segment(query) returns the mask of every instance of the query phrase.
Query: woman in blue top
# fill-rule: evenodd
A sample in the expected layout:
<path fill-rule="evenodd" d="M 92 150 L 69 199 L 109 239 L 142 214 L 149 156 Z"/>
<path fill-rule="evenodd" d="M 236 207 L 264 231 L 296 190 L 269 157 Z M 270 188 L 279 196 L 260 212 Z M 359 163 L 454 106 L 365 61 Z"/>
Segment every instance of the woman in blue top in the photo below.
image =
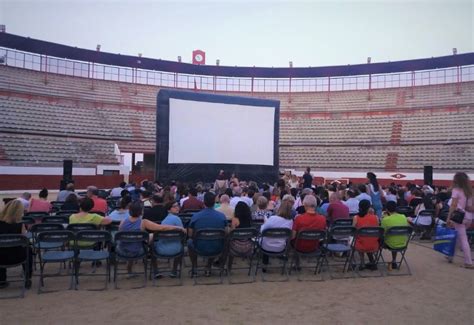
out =
<path fill-rule="evenodd" d="M 157 224 L 151 221 L 146 219 L 142 219 L 143 210 L 143 206 L 141 202 L 137 201 L 130 204 L 129 209 L 129 217 L 125 219 L 121 222 L 119 227 L 119 231 L 148 231 L 152 232 L 179 229 L 183 229 L 173 226 L 169 226 Z M 143 255 L 144 251 L 143 244 L 139 243 L 131 243 L 119 242 L 117 246 L 117 254 L 128 257 L 136 257 Z M 129 261 L 127 266 L 127 270 L 130 275 L 132 271 L 133 262 Z"/>
<path fill-rule="evenodd" d="M 160 255 L 169 256 L 173 256 L 180 253 L 183 248 L 183 244 L 179 240 L 171 239 L 162 239 L 155 242 L 155 248 L 156 252 Z M 166 217 L 161 223 L 161 225 L 165 226 L 172 226 L 176 227 L 183 228 L 182 222 L 178 215 L 180 208 L 179 203 L 175 201 L 169 201 L 165 206 L 166 210 L 168 211 L 168 215 Z M 175 258 L 174 258 L 172 271 L 169 277 L 177 277 L 177 267 L 181 262 L 182 257 L 180 256 Z M 158 273 L 154 276 L 157 278 L 161 277 L 161 274 Z"/>
<path fill-rule="evenodd" d="M 131 198 L 130 196 L 126 196 L 122 198 L 121 197 L 120 202 L 119 209 L 115 210 L 114 211 L 110 213 L 109 218 L 111 218 L 113 222 L 120 222 L 124 220 L 130 216 L 129 211 L 129 206 L 131 202 Z"/>
<path fill-rule="evenodd" d="M 372 206 L 379 220 L 380 220 L 382 216 L 382 212 L 383 208 L 381 198 L 382 194 L 382 190 L 381 192 L 375 173 L 369 172 L 367 174 L 367 178 L 369 181 L 368 190 L 369 188 L 369 194 L 371 198 L 372 204 Z"/>

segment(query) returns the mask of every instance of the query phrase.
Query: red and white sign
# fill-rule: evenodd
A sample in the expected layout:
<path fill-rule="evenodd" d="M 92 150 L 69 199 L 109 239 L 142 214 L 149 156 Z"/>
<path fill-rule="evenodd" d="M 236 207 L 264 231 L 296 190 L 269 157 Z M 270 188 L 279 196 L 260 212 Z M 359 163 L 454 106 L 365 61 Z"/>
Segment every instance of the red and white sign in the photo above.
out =
<path fill-rule="evenodd" d="M 205 63 L 205 52 L 201 50 L 194 50 L 192 53 L 192 62 L 193 64 L 204 65 Z"/>
<path fill-rule="evenodd" d="M 391 175 L 391 177 L 397 179 L 401 179 L 406 177 L 407 176 L 400 173 L 396 173 L 396 174 Z"/>

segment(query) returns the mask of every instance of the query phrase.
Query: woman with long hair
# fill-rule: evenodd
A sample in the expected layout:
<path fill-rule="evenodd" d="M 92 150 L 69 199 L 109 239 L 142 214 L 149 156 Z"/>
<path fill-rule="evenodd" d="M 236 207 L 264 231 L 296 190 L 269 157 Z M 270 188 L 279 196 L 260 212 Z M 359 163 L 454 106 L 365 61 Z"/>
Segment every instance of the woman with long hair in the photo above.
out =
<path fill-rule="evenodd" d="M 466 231 L 470 226 L 472 222 L 474 209 L 473 202 L 473 193 L 470 179 L 466 173 L 459 172 L 454 175 L 453 180 L 451 202 L 447 219 L 447 223 L 449 227 L 454 227 L 457 232 L 457 247 L 461 247 L 464 255 L 464 263 L 463 267 L 471 269 L 474 269 L 474 266 L 472 262 L 471 251 Z M 453 215 L 456 211 L 462 213 L 464 212 L 464 218 L 462 223 L 457 223 L 452 220 Z M 452 257 L 448 260 L 452 263 Z"/>
<path fill-rule="evenodd" d="M 366 268 L 372 270 L 376 270 L 377 268 L 374 257 L 373 252 L 377 251 L 379 245 L 378 238 L 372 237 L 362 237 L 358 238 L 356 235 L 355 250 L 359 253 L 360 259 L 360 264 L 359 269 L 362 270 Z M 371 203 L 367 200 L 361 200 L 359 204 L 359 213 L 354 217 L 353 222 L 353 226 L 357 228 L 357 229 L 365 227 L 375 227 L 379 226 L 378 217 L 371 212 Z M 370 263 L 365 265 L 364 260 L 364 253 L 366 253 L 369 259 Z"/>
<path fill-rule="evenodd" d="M 371 199 L 372 206 L 375 211 L 376 214 L 379 219 L 380 220 L 382 216 L 382 212 L 383 208 L 381 197 L 382 197 L 382 192 L 378 183 L 377 178 L 375 174 L 371 172 L 367 172 L 367 178 L 369 181 L 368 188 Z"/>
<path fill-rule="evenodd" d="M 24 207 L 20 200 L 12 200 L 6 204 L 2 212 L 0 212 L 0 234 L 21 234 L 26 235 L 26 227 L 21 223 L 24 212 Z M 24 260 L 27 255 L 26 248 L 21 247 L 0 248 L 0 265 L 14 265 Z M 32 262 L 32 255 L 30 250 L 29 259 L 28 270 L 25 270 L 26 275 L 25 280 L 25 287 L 29 289 L 31 286 Z M 7 287 L 9 284 L 7 281 L 7 273 L 5 268 L 0 268 L 0 289 Z"/>

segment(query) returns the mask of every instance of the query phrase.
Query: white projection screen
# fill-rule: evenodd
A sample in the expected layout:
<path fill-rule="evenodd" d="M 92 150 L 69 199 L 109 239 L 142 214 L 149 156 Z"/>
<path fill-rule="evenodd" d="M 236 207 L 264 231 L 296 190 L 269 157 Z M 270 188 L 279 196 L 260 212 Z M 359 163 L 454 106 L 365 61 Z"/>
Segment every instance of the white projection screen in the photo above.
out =
<path fill-rule="evenodd" d="M 172 98 L 169 102 L 169 142 L 168 163 L 237 164 L 274 166 L 274 129 L 275 107 L 255 106 L 185 100 Z M 256 137 L 258 133 L 258 142 Z"/>
<path fill-rule="evenodd" d="M 237 173 L 243 179 L 251 179 L 259 181 L 273 181 L 278 178 L 279 152 L 279 101 L 243 97 L 229 96 L 184 91 L 166 90 L 160 90 L 157 101 L 156 146 L 155 176 L 158 180 L 203 181 L 214 181 L 219 169 L 224 169 L 228 174 Z"/>

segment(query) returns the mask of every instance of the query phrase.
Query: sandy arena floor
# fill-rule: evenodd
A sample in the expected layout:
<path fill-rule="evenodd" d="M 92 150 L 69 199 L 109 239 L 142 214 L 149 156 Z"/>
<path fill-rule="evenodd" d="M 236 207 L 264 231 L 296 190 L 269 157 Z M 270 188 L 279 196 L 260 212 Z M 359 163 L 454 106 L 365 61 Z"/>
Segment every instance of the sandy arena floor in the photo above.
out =
<path fill-rule="evenodd" d="M 106 324 L 145 323 L 170 324 L 378 324 L 472 324 L 474 300 L 473 286 L 474 271 L 460 268 L 461 258 L 457 257 L 454 264 L 448 264 L 442 256 L 431 249 L 429 243 L 424 244 L 412 243 L 407 257 L 413 270 L 413 276 L 327 280 L 323 282 L 298 282 L 293 274 L 289 282 L 278 283 L 262 282 L 259 277 L 256 283 L 250 284 L 203 286 L 193 286 L 191 280 L 186 275 L 183 287 L 152 287 L 150 282 L 145 289 L 114 289 L 112 284 L 108 290 L 100 292 L 83 290 L 75 291 L 64 290 L 68 285 L 68 279 L 50 280 L 46 286 L 61 288 L 60 292 L 37 295 L 37 277 L 33 278 L 33 286 L 24 299 L 10 299 L 0 301 L 1 324 L 61 324 L 72 323 Z M 120 280 L 121 288 L 130 285 L 131 280 Z M 94 280 L 84 279 L 82 283 L 95 284 Z"/>

